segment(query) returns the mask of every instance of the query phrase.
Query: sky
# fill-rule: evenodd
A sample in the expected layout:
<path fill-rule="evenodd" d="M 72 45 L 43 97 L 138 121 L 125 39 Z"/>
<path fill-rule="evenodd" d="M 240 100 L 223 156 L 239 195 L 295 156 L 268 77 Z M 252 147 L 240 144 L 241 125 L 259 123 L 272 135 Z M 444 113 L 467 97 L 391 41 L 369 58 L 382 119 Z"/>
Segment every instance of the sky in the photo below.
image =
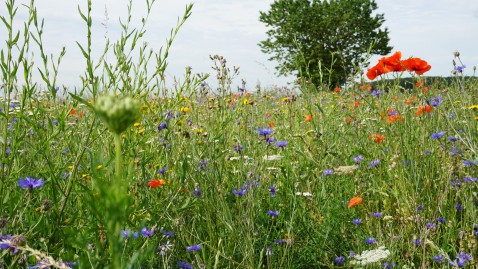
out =
<path fill-rule="evenodd" d="M 170 51 L 166 79 L 170 84 L 175 77 L 182 78 L 186 67 L 191 67 L 193 73 L 209 73 L 212 77 L 207 81 L 214 85 L 215 77 L 209 55 L 219 54 L 226 58 L 229 67 L 240 66 L 240 73 L 234 80 L 233 85 L 240 85 L 243 78 L 250 89 L 260 83 L 261 87 L 284 86 L 293 81 L 294 77 L 277 77 L 275 70 L 277 63 L 268 61 L 269 55 L 262 53 L 257 43 L 266 39 L 266 27 L 259 20 L 259 11 L 268 11 L 273 0 L 195 0 L 191 16 L 179 31 Z M 463 62 L 467 67 L 464 72 L 468 75 L 473 75 L 473 66 L 478 66 L 478 0 L 402 0 L 398 1 L 377 0 L 378 8 L 377 12 L 385 14 L 385 25 L 390 31 L 390 44 L 393 48 L 392 52 L 399 50 L 404 58 L 419 57 L 429 62 L 433 67 L 426 75 L 439 76 L 448 76 L 453 68 L 452 62 L 454 52 L 459 51 Z M 78 6 L 85 11 L 87 0 L 41 0 L 36 2 L 38 16 L 45 19 L 43 42 L 46 53 L 57 58 L 63 46 L 66 47 L 66 54 L 60 66 L 58 84 L 71 86 L 80 85 L 80 77 L 84 72 L 86 64 L 75 42 L 86 45 L 86 27 L 78 13 Z M 94 0 L 92 9 L 93 23 L 93 56 L 96 61 L 104 48 L 106 37 L 113 41 L 118 39 L 121 32 L 119 18 L 126 19 L 129 0 Z M 184 12 L 186 6 L 191 0 L 157 0 L 154 5 L 146 27 L 147 31 L 144 40 L 156 51 L 165 44 L 170 32 Z M 138 27 L 146 11 L 145 1 L 135 0 L 132 7 L 131 26 Z M 16 0 L 19 10 L 15 22 L 15 27 L 20 30 L 28 12 L 21 4 L 27 4 L 29 0 Z M 0 48 L 5 49 L 6 28 L 0 25 Z M 5 16 L 6 12 L 3 2 L 0 6 L 0 15 Z M 375 56 L 371 60 L 372 66 L 382 56 Z M 34 56 L 37 65 L 41 66 L 38 57 Z M 40 79 L 37 73 L 34 78 Z"/>

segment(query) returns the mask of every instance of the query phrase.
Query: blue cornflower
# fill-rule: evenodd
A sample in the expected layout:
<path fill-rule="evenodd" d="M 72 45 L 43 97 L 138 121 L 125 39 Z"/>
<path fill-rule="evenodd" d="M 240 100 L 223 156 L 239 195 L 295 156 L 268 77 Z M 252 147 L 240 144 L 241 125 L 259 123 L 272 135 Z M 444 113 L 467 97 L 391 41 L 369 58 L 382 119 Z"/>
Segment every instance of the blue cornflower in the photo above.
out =
<path fill-rule="evenodd" d="M 162 175 L 166 173 L 167 171 L 167 169 L 165 168 L 163 168 L 157 171 L 158 176 L 159 175 Z"/>
<path fill-rule="evenodd" d="M 438 217 L 437 220 L 439 223 L 446 223 L 446 219 L 442 218 L 443 217 Z"/>
<path fill-rule="evenodd" d="M 387 262 L 382 262 L 382 267 L 385 269 L 390 269 L 397 266 L 396 265 L 394 262 L 389 263 Z"/>
<path fill-rule="evenodd" d="M 267 213 L 273 217 L 277 217 L 279 215 L 279 211 L 275 211 L 269 210 L 268 211 Z"/>
<path fill-rule="evenodd" d="M 160 123 L 158 127 L 159 132 L 160 131 L 167 128 L 167 123 L 164 121 Z"/>
<path fill-rule="evenodd" d="M 443 130 L 442 132 L 434 133 L 432 133 L 430 137 L 432 138 L 430 139 L 438 139 L 444 136 L 445 134 L 445 133 Z"/>
<path fill-rule="evenodd" d="M 467 183 L 472 182 L 477 182 L 477 178 L 468 177 L 464 177 L 463 180 L 463 181 Z"/>
<path fill-rule="evenodd" d="M 201 198 L 202 194 L 200 193 L 202 192 L 201 188 L 196 188 L 193 192 L 194 197 L 197 198 Z"/>
<path fill-rule="evenodd" d="M 194 252 L 198 251 L 202 249 L 202 246 L 198 244 L 197 244 L 190 246 L 186 247 L 186 250 L 189 252 Z"/>
<path fill-rule="evenodd" d="M 477 163 L 477 161 L 475 160 L 472 161 L 468 160 L 464 160 L 463 162 L 463 166 L 466 167 L 471 167 L 476 165 Z"/>
<path fill-rule="evenodd" d="M 374 159 L 376 160 L 371 161 L 368 166 L 370 167 L 374 167 L 380 164 L 382 162 L 378 159 Z"/>
<path fill-rule="evenodd" d="M 59 121 L 55 119 L 53 121 L 52 119 L 52 124 L 56 126 L 60 125 L 59 124 Z"/>
<path fill-rule="evenodd" d="M 377 96 L 381 95 L 381 91 L 379 90 L 373 90 L 371 93 L 372 96 Z"/>
<path fill-rule="evenodd" d="M 38 179 L 27 177 L 24 179 L 20 178 L 17 185 L 25 189 L 29 189 L 38 188 L 44 186 L 44 184 L 43 179 Z"/>
<path fill-rule="evenodd" d="M 453 136 L 449 136 L 448 139 L 450 142 L 455 142 L 461 139 Z"/>
<path fill-rule="evenodd" d="M 368 244 L 373 245 L 371 244 L 376 244 L 376 239 L 372 237 L 370 238 L 365 239 L 365 242 Z"/>
<path fill-rule="evenodd" d="M 5 155 L 8 155 L 12 153 L 10 152 L 12 152 L 10 148 L 7 148 L 5 151 Z"/>
<path fill-rule="evenodd" d="M 138 238 L 138 232 L 136 232 L 129 230 L 122 230 L 121 233 L 122 236 L 127 239 L 131 237 L 134 239 Z"/>
<path fill-rule="evenodd" d="M 235 152 L 241 152 L 244 148 L 245 147 L 239 144 L 237 144 L 233 146 L 233 148 Z"/>
<path fill-rule="evenodd" d="M 423 207 L 425 206 L 421 205 L 417 207 L 417 211 L 421 211 L 425 208 Z"/>
<path fill-rule="evenodd" d="M 431 222 L 427 222 L 426 225 L 425 225 L 427 229 L 431 229 L 436 227 L 436 223 Z"/>
<path fill-rule="evenodd" d="M 271 185 L 273 186 L 269 187 L 270 197 L 275 197 L 277 189 L 276 191 L 276 189 L 275 185 Z"/>
<path fill-rule="evenodd" d="M 275 142 L 275 138 L 273 137 L 268 137 L 266 140 L 266 141 L 269 145 Z"/>
<path fill-rule="evenodd" d="M 460 252 L 457 257 L 458 259 L 464 263 L 468 261 L 474 260 L 473 259 L 472 257 L 471 254 L 466 253 L 462 252 Z"/>
<path fill-rule="evenodd" d="M 370 216 L 375 217 L 379 217 L 383 216 L 383 213 L 381 212 L 375 212 L 370 214 L 372 215 Z"/>
<path fill-rule="evenodd" d="M 478 236 L 478 224 L 476 224 L 473 230 L 474 235 L 477 236 Z"/>
<path fill-rule="evenodd" d="M 452 156 L 460 155 L 464 152 L 463 151 L 454 146 L 452 146 L 452 151 L 451 149 L 450 156 Z"/>
<path fill-rule="evenodd" d="M 170 238 L 174 237 L 174 232 L 171 231 L 161 230 L 161 233 L 165 236 Z"/>
<path fill-rule="evenodd" d="M 454 70 L 460 73 L 464 72 L 463 71 L 466 67 L 466 65 L 461 65 L 461 66 L 459 65 L 457 66 L 456 67 L 455 65 Z"/>
<path fill-rule="evenodd" d="M 344 263 L 345 259 L 344 257 L 340 256 L 338 258 L 337 256 L 334 260 L 334 263 L 339 266 L 340 266 Z"/>
<path fill-rule="evenodd" d="M 242 189 L 239 191 L 237 190 L 233 190 L 232 193 L 239 196 L 243 196 L 246 192 L 246 189 Z"/>
<path fill-rule="evenodd" d="M 459 203 L 458 202 L 455 206 L 455 209 L 458 211 L 462 211 L 463 209 L 462 205 Z"/>
<path fill-rule="evenodd" d="M 354 162 L 358 164 L 365 158 L 363 156 L 359 154 L 360 155 L 356 155 L 353 159 Z"/>
<path fill-rule="evenodd" d="M 443 255 L 435 255 L 433 258 L 433 260 L 439 262 L 443 262 Z"/>
<path fill-rule="evenodd" d="M 289 141 L 284 140 L 282 141 L 280 141 L 276 142 L 276 146 L 280 148 L 283 148 L 287 146 L 288 142 Z"/>
<path fill-rule="evenodd" d="M 360 219 L 354 219 L 352 220 L 353 224 L 356 224 L 354 225 L 359 226 L 362 222 L 362 220 Z"/>
<path fill-rule="evenodd" d="M 193 266 L 190 264 L 186 262 L 180 261 L 178 263 L 178 267 L 184 269 L 193 269 Z"/>
<path fill-rule="evenodd" d="M 271 128 L 265 128 L 263 129 L 259 129 L 258 131 L 259 135 L 266 137 L 267 136 L 271 135 L 273 131 Z"/>
<path fill-rule="evenodd" d="M 438 107 L 443 101 L 443 99 L 441 95 L 438 95 L 438 96 L 431 98 L 430 102 L 430 106 L 434 107 Z"/>
<path fill-rule="evenodd" d="M 151 237 L 154 233 L 155 232 L 151 229 L 152 230 L 149 230 L 145 227 L 143 227 L 141 231 L 141 233 L 143 236 L 144 237 Z"/>
<path fill-rule="evenodd" d="M 276 239 L 273 241 L 277 244 L 282 244 L 286 242 L 286 240 L 284 239 Z"/>
<path fill-rule="evenodd" d="M 419 239 L 412 239 L 412 243 L 416 246 L 420 246 L 421 244 L 421 240 Z"/>
<path fill-rule="evenodd" d="M 323 171 L 323 175 L 328 176 L 334 174 L 334 170 L 331 169 L 327 169 Z"/>

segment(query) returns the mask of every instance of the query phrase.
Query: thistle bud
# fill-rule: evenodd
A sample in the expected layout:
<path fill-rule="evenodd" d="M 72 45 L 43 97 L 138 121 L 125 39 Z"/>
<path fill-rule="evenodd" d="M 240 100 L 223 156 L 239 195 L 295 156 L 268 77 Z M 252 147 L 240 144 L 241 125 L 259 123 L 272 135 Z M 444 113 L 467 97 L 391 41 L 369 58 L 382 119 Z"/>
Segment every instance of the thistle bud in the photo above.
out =
<path fill-rule="evenodd" d="M 460 52 L 456 51 L 455 50 L 454 55 L 455 57 L 459 57 L 460 56 Z"/>
<path fill-rule="evenodd" d="M 126 130 L 127 128 L 140 118 L 140 103 L 136 100 L 130 97 L 117 97 L 113 95 L 105 95 L 98 98 L 96 102 L 95 109 L 98 116 L 103 119 L 103 120 L 111 131 L 117 134 L 119 134 Z"/>

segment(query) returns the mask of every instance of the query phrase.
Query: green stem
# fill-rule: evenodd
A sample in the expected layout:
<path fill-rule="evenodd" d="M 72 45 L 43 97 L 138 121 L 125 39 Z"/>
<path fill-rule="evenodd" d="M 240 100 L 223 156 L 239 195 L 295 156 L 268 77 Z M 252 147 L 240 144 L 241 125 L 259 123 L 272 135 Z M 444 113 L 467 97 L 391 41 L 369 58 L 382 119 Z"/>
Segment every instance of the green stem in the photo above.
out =
<path fill-rule="evenodd" d="M 116 187 L 119 187 L 121 183 L 121 134 L 114 133 L 115 139 L 115 143 L 116 155 L 115 172 L 116 176 L 116 180 L 113 185 Z"/>

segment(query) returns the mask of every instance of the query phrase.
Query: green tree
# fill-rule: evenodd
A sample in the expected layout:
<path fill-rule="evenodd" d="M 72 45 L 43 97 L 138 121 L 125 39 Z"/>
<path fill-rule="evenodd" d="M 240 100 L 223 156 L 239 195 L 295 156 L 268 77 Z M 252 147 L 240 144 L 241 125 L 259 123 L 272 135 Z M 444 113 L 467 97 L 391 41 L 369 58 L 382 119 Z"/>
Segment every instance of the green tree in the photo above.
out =
<path fill-rule="evenodd" d="M 268 39 L 259 43 L 263 52 L 273 56 L 268 60 L 276 60 L 279 64 L 276 68 L 280 75 L 294 74 L 298 77 L 306 77 L 316 85 L 325 84 L 331 87 L 343 84 L 348 76 L 356 74 L 358 65 L 363 62 L 367 53 L 383 55 L 390 53 L 392 47 L 388 46 L 389 40 L 387 28 L 381 29 L 382 25 L 385 20 L 383 14 L 376 14 L 377 5 L 374 0 L 277 0 L 272 3 L 269 12 L 260 12 L 260 21 L 266 24 Z"/>

